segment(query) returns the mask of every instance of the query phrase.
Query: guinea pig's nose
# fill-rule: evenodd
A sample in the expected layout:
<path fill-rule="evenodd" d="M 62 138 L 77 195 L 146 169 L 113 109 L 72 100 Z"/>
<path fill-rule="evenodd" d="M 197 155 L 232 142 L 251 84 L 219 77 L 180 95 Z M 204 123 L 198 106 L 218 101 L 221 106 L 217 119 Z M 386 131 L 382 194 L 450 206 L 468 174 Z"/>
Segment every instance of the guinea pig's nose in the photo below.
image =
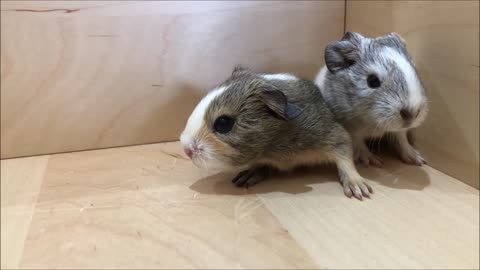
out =
<path fill-rule="evenodd" d="M 186 155 L 190 158 L 192 158 L 193 155 L 193 151 L 190 147 L 186 146 L 185 148 L 184 146 L 184 151 Z"/>
<path fill-rule="evenodd" d="M 411 110 L 404 108 L 400 110 L 400 114 L 403 120 L 408 121 L 413 119 L 415 115 L 414 114 Z"/>

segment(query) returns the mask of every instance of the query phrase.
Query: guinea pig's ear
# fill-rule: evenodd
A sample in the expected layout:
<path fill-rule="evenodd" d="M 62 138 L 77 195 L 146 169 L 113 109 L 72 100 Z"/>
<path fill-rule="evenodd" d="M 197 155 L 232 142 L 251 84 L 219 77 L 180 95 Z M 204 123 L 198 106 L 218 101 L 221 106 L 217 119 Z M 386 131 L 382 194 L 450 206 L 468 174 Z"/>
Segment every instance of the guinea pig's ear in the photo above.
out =
<path fill-rule="evenodd" d="M 362 35 L 356 32 L 346 32 L 342 38 L 341 41 L 349 41 L 357 45 L 357 46 L 361 46 L 360 45 L 362 41 L 365 37 Z"/>
<path fill-rule="evenodd" d="M 240 74 L 243 73 L 249 72 L 249 69 L 241 65 L 236 65 L 233 70 L 231 76 L 235 76 Z"/>
<path fill-rule="evenodd" d="M 357 62 L 360 58 L 360 48 L 363 38 L 360 34 L 351 32 L 347 32 L 344 36 L 340 41 L 336 41 L 328 44 L 325 50 L 325 62 L 327 67 L 330 72 L 334 73 L 340 70 L 345 69 L 351 66 Z"/>
<path fill-rule="evenodd" d="M 395 32 L 391 32 L 386 35 L 386 36 L 391 38 L 395 40 L 395 41 L 400 43 L 404 46 L 406 46 L 406 42 L 401 36 L 401 35 Z"/>
<path fill-rule="evenodd" d="M 394 32 L 389 32 L 391 33 L 388 33 L 384 36 L 378 38 L 379 43 L 385 46 L 387 46 L 395 48 L 406 48 L 406 42 L 399 34 Z"/>
<path fill-rule="evenodd" d="M 263 88 L 259 89 L 258 95 L 262 101 L 264 103 L 274 112 L 279 116 L 285 120 L 291 120 L 295 118 L 300 115 L 303 111 L 303 109 L 289 102 L 287 98 L 283 92 L 279 90 L 262 87 Z"/>

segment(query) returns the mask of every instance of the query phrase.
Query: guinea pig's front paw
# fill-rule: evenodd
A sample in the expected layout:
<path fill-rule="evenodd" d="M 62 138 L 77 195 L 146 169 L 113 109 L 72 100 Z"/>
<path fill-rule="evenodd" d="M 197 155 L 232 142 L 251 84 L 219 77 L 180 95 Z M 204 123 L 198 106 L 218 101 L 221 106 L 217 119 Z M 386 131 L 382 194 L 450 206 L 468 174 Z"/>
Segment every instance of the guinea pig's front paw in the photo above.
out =
<path fill-rule="evenodd" d="M 377 156 L 375 154 L 371 153 L 369 149 L 365 146 L 366 147 L 362 148 L 355 149 L 355 162 L 357 163 L 361 163 L 367 166 L 371 165 L 377 167 L 382 167 L 383 163 L 381 159 Z"/>
<path fill-rule="evenodd" d="M 350 198 L 353 196 L 359 200 L 363 200 L 363 197 L 370 198 L 370 194 L 372 194 L 373 190 L 366 180 L 362 178 L 358 179 L 351 179 L 343 181 L 342 183 L 344 190 L 345 195 Z"/>
<path fill-rule="evenodd" d="M 425 159 L 422 156 L 413 146 L 409 145 L 405 146 L 400 149 L 400 157 L 403 162 L 410 165 L 414 165 L 421 166 L 426 163 Z"/>
<path fill-rule="evenodd" d="M 264 180 L 269 177 L 271 173 L 271 169 L 268 167 L 260 167 L 258 168 L 254 168 L 240 172 L 232 181 L 237 187 L 245 187 L 247 188 L 256 184 Z"/>

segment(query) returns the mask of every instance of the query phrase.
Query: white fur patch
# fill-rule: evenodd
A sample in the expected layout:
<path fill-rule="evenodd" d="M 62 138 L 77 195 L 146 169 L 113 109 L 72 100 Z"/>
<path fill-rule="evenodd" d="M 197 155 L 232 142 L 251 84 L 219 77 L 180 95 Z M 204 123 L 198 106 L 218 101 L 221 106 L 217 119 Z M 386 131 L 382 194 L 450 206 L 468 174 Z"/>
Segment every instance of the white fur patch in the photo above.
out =
<path fill-rule="evenodd" d="M 424 98 L 422 94 L 422 87 L 416 73 L 414 69 L 408 60 L 402 55 L 398 52 L 390 48 L 385 48 L 382 53 L 386 57 L 394 61 L 402 72 L 404 74 L 408 89 L 408 101 L 409 105 L 413 108 L 418 108 L 422 103 Z"/>
<path fill-rule="evenodd" d="M 297 80 L 298 78 L 293 75 L 287 73 L 283 73 L 281 74 L 266 74 L 262 75 L 262 77 L 268 80 Z"/>
<path fill-rule="evenodd" d="M 328 69 L 325 65 L 319 72 L 316 77 L 314 81 L 314 82 L 320 89 L 323 94 L 323 90 L 325 88 L 323 87 L 326 75 L 328 71 Z"/>
<path fill-rule="evenodd" d="M 382 80 L 386 79 L 388 76 L 387 70 L 379 63 L 371 63 L 368 68 L 370 73 L 375 74 Z"/>
<path fill-rule="evenodd" d="M 180 139 L 181 143 L 185 145 L 190 143 L 190 141 L 196 134 L 204 124 L 204 116 L 206 111 L 210 104 L 214 99 L 216 97 L 225 91 L 228 87 L 221 87 L 213 90 L 204 97 L 195 108 L 188 120 L 185 128 L 181 135 Z"/>

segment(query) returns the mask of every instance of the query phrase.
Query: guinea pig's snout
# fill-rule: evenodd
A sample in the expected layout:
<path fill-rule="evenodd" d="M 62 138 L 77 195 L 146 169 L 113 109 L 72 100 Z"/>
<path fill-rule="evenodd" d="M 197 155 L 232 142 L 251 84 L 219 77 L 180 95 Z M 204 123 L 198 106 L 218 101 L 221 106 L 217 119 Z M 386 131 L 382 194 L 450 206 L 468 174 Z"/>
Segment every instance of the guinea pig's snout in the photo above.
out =
<path fill-rule="evenodd" d="M 412 108 L 405 107 L 401 109 L 399 113 L 403 121 L 403 127 L 406 128 L 411 127 L 416 125 L 418 117 L 420 114 L 421 108 L 416 108 L 414 109 Z"/>
<path fill-rule="evenodd" d="M 404 126 L 409 126 L 418 116 L 420 112 L 420 109 L 415 109 L 404 107 L 399 112 L 400 115 L 404 122 Z"/>
<path fill-rule="evenodd" d="M 414 112 L 414 111 L 407 108 L 403 108 L 400 110 L 400 114 L 402 118 L 404 121 L 408 121 L 412 120 L 417 113 Z"/>
<path fill-rule="evenodd" d="M 188 146 L 186 146 L 185 148 L 184 146 L 184 151 L 186 155 L 190 158 L 192 158 L 193 154 L 193 150 Z"/>
<path fill-rule="evenodd" d="M 186 155 L 191 159 L 195 153 L 199 151 L 199 149 L 197 143 L 194 141 L 190 143 L 183 146 L 183 149 Z"/>

